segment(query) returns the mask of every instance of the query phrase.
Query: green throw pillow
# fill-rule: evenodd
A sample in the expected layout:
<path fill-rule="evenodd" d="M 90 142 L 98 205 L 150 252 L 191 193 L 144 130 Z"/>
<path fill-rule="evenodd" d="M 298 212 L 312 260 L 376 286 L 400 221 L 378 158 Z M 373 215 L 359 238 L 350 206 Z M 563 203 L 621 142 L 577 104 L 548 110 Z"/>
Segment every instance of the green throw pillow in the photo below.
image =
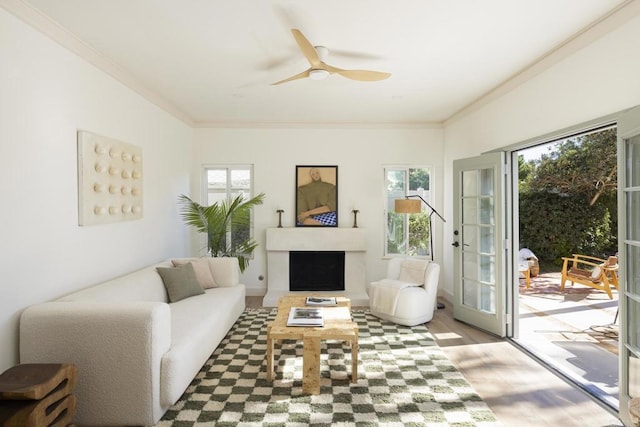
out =
<path fill-rule="evenodd" d="M 169 302 L 176 302 L 186 298 L 204 293 L 203 289 L 198 282 L 196 278 L 195 271 L 191 263 L 187 263 L 182 266 L 174 268 L 168 268 L 158 267 L 156 268 L 162 279 L 168 294 Z"/>

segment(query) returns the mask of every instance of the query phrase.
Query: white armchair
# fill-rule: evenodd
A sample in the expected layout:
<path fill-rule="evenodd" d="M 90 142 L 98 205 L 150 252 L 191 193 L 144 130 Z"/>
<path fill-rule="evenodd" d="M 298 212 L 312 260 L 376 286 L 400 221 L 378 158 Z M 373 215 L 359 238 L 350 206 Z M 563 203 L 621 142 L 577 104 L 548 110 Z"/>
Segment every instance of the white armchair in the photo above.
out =
<path fill-rule="evenodd" d="M 387 277 L 381 280 L 370 283 L 367 288 L 370 305 L 370 312 L 377 317 L 402 325 L 413 326 L 430 321 L 433 317 L 436 306 L 440 266 L 432 261 L 419 259 L 405 258 L 392 258 L 389 262 L 387 270 Z"/>

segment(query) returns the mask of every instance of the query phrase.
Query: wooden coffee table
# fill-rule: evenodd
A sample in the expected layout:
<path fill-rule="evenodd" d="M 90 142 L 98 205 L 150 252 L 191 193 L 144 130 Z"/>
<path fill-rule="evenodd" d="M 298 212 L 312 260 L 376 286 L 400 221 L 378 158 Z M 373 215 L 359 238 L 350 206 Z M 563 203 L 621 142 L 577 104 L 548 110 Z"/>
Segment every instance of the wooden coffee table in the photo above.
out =
<path fill-rule="evenodd" d="M 348 298 L 337 296 L 337 306 L 322 306 L 324 321 L 324 327 L 287 327 L 287 321 L 291 307 L 305 307 L 305 298 L 314 294 L 282 296 L 278 304 L 276 319 L 267 326 L 267 379 L 273 382 L 274 374 L 274 341 L 283 339 L 303 341 L 303 373 L 302 384 L 303 392 L 307 394 L 320 394 L 320 364 L 321 340 L 340 340 L 345 341 L 351 345 L 352 355 L 352 362 L 351 383 L 357 383 L 358 350 L 358 327 L 351 317 L 351 304 Z M 328 295 L 317 295 L 325 297 Z"/>

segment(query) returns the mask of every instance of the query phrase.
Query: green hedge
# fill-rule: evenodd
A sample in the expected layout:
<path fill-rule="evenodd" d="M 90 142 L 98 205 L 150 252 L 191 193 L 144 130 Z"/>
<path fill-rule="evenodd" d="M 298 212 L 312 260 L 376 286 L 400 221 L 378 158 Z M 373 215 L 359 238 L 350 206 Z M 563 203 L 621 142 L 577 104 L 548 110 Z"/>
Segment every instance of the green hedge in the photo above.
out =
<path fill-rule="evenodd" d="M 545 192 L 532 191 L 519 194 L 520 243 L 522 247 L 526 247 L 532 250 L 539 259 L 540 263 L 548 264 L 561 265 L 563 256 L 569 256 L 574 253 L 603 257 L 613 254 L 617 251 L 617 219 L 611 217 L 610 212 L 616 212 L 610 208 L 615 207 L 615 200 L 601 200 L 593 206 L 589 206 L 584 196 L 574 195 L 562 195 Z"/>

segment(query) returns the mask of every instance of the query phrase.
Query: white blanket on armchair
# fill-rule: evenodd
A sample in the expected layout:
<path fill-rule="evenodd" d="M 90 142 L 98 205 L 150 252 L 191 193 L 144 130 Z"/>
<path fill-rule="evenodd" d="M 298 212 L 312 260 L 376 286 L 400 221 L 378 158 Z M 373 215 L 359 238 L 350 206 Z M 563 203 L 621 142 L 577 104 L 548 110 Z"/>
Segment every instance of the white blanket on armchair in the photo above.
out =
<path fill-rule="evenodd" d="M 370 287 L 370 299 L 371 309 L 375 311 L 391 314 L 394 314 L 396 309 L 398 296 L 400 290 L 409 287 L 421 286 L 421 285 L 393 279 L 381 279 L 383 280 L 371 283 L 377 285 Z"/>

